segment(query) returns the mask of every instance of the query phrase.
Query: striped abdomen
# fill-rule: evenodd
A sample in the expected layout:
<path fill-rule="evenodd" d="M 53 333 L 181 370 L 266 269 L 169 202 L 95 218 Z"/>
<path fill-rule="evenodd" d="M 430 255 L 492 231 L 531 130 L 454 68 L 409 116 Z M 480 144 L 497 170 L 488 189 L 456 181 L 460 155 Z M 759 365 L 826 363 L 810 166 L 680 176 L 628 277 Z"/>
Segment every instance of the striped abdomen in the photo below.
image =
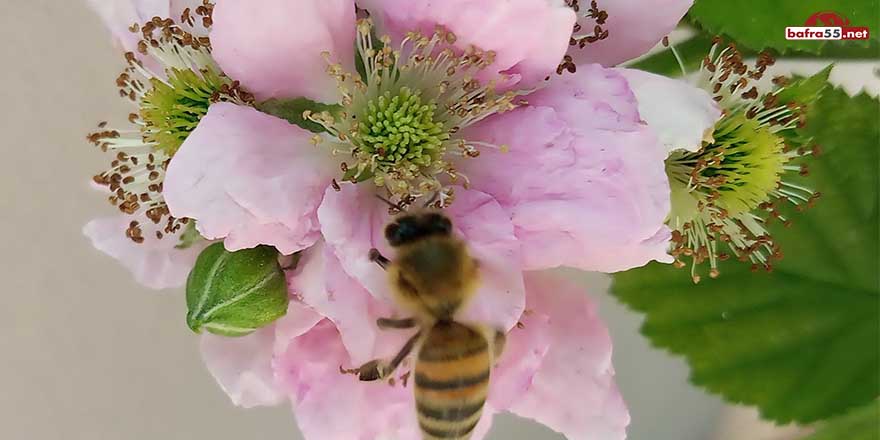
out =
<path fill-rule="evenodd" d="M 451 439 L 460 440 L 468 439 L 479 421 L 488 390 L 492 358 L 488 342 L 482 333 L 463 325 L 452 322 L 439 322 L 428 333 L 419 351 L 415 367 L 415 398 L 420 426 L 425 440 Z"/>

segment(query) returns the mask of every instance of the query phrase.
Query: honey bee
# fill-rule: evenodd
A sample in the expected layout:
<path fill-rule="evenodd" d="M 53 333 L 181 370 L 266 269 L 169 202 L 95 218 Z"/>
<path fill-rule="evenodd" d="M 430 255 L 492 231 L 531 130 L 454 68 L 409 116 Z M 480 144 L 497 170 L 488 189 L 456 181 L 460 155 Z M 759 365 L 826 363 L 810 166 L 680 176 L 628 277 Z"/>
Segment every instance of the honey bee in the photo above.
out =
<path fill-rule="evenodd" d="M 356 369 L 342 371 L 357 374 L 362 381 L 387 380 L 400 364 L 415 350 L 416 356 L 414 368 L 414 391 L 418 421 L 425 440 L 444 439 L 467 440 L 479 422 L 487 395 L 492 365 L 503 349 L 506 333 L 480 325 L 464 324 L 455 320 L 455 315 L 476 294 L 479 278 L 479 264 L 469 253 L 465 243 L 454 236 L 451 221 L 439 212 L 425 212 L 401 215 L 385 228 L 385 237 L 396 252 L 393 262 L 374 249 L 370 250 L 370 259 L 386 270 L 397 305 L 411 317 L 403 319 L 380 318 L 376 324 L 383 329 L 399 329 L 418 328 L 418 332 L 408 340 L 392 360 L 373 360 Z"/>

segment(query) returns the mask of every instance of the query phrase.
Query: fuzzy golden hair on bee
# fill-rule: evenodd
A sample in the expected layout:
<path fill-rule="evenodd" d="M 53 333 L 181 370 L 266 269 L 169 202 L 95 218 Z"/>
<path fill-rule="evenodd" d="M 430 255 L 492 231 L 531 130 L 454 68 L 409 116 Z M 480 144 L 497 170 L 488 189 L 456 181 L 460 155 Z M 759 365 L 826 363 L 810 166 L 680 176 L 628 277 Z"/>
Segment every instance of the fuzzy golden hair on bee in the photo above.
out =
<path fill-rule="evenodd" d="M 475 293 L 479 282 L 478 262 L 470 255 L 465 243 L 454 235 L 451 221 L 441 213 L 433 211 L 407 213 L 398 217 L 385 228 L 385 237 L 395 251 L 394 260 L 387 260 L 375 251 L 371 252 L 371 258 L 385 267 L 395 299 L 401 307 L 421 320 L 428 323 L 439 320 L 452 320 L 456 311 L 460 310 Z"/>
<path fill-rule="evenodd" d="M 416 415 L 424 440 L 468 440 L 480 420 L 488 393 L 492 367 L 503 349 L 506 338 L 504 331 L 477 324 L 456 322 L 455 316 L 475 294 L 479 280 L 479 264 L 470 254 L 464 241 L 454 236 L 451 220 L 440 212 L 425 211 L 414 213 L 403 213 L 386 226 L 385 236 L 395 253 L 392 260 L 387 258 L 374 249 L 370 251 L 370 258 L 386 270 L 396 303 L 409 317 L 402 319 L 380 318 L 376 324 L 382 329 L 419 329 L 391 360 L 376 359 L 352 370 L 341 369 L 343 373 L 357 374 L 362 381 L 388 380 L 400 364 L 412 353 L 416 356 L 412 373 Z"/>

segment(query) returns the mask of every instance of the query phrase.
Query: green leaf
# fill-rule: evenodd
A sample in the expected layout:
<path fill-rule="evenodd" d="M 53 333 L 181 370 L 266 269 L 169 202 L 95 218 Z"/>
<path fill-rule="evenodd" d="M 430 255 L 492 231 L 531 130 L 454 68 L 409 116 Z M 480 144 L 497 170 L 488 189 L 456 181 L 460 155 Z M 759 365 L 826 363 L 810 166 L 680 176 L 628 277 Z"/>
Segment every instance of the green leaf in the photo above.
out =
<path fill-rule="evenodd" d="M 878 179 L 880 102 L 863 94 L 852 98 L 840 90 L 828 88 L 812 108 L 806 132 L 824 147 L 825 153 L 812 161 L 808 184 L 824 193 L 815 208 L 799 214 L 786 213 L 795 223 L 786 229 L 778 221 L 768 227 L 786 254 L 771 273 L 751 273 L 747 264 L 731 261 L 720 263 L 721 277 L 694 285 L 682 270 L 658 264 L 616 275 L 612 290 L 620 300 L 647 315 L 641 331 L 657 346 L 684 356 L 692 369 L 691 381 L 731 401 L 758 406 L 763 416 L 780 422 L 810 422 L 836 415 L 868 402 L 880 396 L 880 313 L 878 205 L 880 198 Z"/>
<path fill-rule="evenodd" d="M 784 56 L 787 60 L 798 59 L 832 58 L 837 60 L 852 59 L 862 60 L 867 59 L 872 60 L 880 56 L 880 42 L 872 39 L 867 47 L 850 44 L 845 45 L 841 44 L 823 46 L 817 53 L 813 53 L 796 50 L 787 50 Z M 693 72 L 699 69 L 701 63 L 708 53 L 712 45 L 713 36 L 706 33 L 700 33 L 674 46 L 686 71 Z M 681 69 L 678 61 L 670 50 L 664 50 L 636 61 L 626 66 L 671 77 L 681 76 Z M 755 57 L 759 52 L 742 46 L 737 47 L 743 57 Z M 779 52 L 769 48 L 769 54 L 779 57 Z M 729 37 L 723 41 L 732 41 Z"/>
<path fill-rule="evenodd" d="M 711 34 L 726 34 L 746 47 L 756 50 L 772 48 L 784 53 L 791 50 L 797 50 L 817 54 L 827 46 L 845 48 L 849 46 L 868 47 L 868 41 L 860 40 L 840 41 L 830 45 L 828 41 L 813 40 L 809 41 L 785 40 L 785 28 L 789 26 L 803 26 L 806 20 L 815 13 L 831 9 L 850 20 L 850 27 L 870 27 L 871 40 L 877 40 L 877 33 L 880 29 L 880 3 L 875 0 L 848 0 L 844 2 L 829 2 L 825 0 L 744 0 L 734 1 L 712 0 L 697 0 L 689 13 L 689 17 Z"/>
<path fill-rule="evenodd" d="M 814 434 L 803 440 L 876 440 L 880 439 L 880 401 L 875 401 L 869 404 L 832 419 L 823 424 Z"/>
<path fill-rule="evenodd" d="M 313 101 L 306 98 L 284 99 L 273 99 L 275 98 L 255 104 L 255 107 L 262 112 L 284 119 L 293 124 L 315 133 L 321 133 L 326 131 L 324 127 L 319 124 L 307 119 L 303 118 L 303 112 L 308 110 L 317 113 L 327 111 L 334 114 L 342 108 L 339 105 L 322 103 Z"/>
<path fill-rule="evenodd" d="M 203 330 L 225 336 L 242 336 L 271 323 L 286 313 L 288 302 L 286 279 L 278 261 L 278 253 L 274 248 L 266 246 L 232 252 L 227 251 L 222 243 L 215 243 L 204 250 L 199 256 L 188 278 L 186 292 L 188 310 L 187 325 L 198 334 Z"/>
<path fill-rule="evenodd" d="M 828 79 L 833 66 L 830 65 L 825 68 L 811 77 L 803 78 L 798 78 L 791 82 L 776 93 L 776 97 L 780 104 L 797 103 L 802 105 L 811 104 L 817 100 L 828 84 Z"/>

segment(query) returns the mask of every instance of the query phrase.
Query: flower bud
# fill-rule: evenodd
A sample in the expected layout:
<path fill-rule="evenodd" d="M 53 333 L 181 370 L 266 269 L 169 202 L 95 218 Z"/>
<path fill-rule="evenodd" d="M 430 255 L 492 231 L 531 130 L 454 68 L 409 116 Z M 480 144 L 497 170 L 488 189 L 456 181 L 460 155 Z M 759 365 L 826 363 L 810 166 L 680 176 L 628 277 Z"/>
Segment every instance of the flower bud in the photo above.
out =
<path fill-rule="evenodd" d="M 227 251 L 222 243 L 215 243 L 204 250 L 199 256 L 188 278 L 186 289 L 187 308 L 187 325 L 198 334 L 203 330 L 223 336 L 243 336 L 271 323 L 286 313 L 288 304 L 286 280 L 278 261 L 278 252 L 272 247 L 264 246 L 232 252 Z"/>

